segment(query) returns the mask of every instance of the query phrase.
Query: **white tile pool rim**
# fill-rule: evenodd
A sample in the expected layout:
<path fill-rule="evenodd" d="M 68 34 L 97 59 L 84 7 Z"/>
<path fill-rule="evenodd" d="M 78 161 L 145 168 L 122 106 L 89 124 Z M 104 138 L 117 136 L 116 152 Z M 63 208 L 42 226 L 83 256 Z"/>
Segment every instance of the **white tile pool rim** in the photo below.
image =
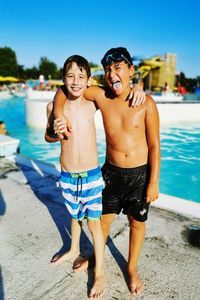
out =
<path fill-rule="evenodd" d="M 159 199 L 152 203 L 151 205 L 155 207 L 171 211 L 184 216 L 189 217 L 196 218 L 200 219 L 200 203 L 198 203 L 181 198 L 176 197 L 164 194 L 160 194 Z M 34 160 L 26 157 L 22 155 L 18 154 L 18 155 L 11 156 L 7 158 L 9 160 L 15 163 L 21 164 L 22 165 L 33 168 L 36 172 L 40 174 L 40 176 L 45 176 L 45 174 L 50 174 L 54 176 L 59 177 L 60 172 L 60 168 L 59 165 L 55 165 L 37 160 Z"/>
<path fill-rule="evenodd" d="M 200 122 L 200 101 L 193 103 L 186 102 L 170 103 L 157 103 L 158 113 L 159 111 L 160 123 L 161 125 L 166 124 L 175 124 L 179 122 Z M 30 99 L 26 101 L 26 123 L 32 127 L 45 128 L 46 126 L 46 105 L 51 100 L 41 99 Z M 102 117 L 100 111 L 97 111 L 95 115 L 95 120 L 96 128 L 103 128 Z M 40 111 L 40 114 L 37 112 Z"/>

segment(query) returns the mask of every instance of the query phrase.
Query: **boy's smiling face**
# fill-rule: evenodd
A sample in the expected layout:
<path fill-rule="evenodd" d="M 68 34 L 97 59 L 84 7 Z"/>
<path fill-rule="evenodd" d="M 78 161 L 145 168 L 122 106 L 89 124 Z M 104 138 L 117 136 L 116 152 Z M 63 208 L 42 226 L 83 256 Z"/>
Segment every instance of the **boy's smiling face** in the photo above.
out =
<path fill-rule="evenodd" d="M 107 83 L 112 90 L 116 96 L 120 95 L 128 88 L 130 88 L 130 79 L 131 77 L 134 73 L 134 68 L 132 64 L 130 67 L 123 61 L 117 62 L 113 62 L 105 67 L 105 78 Z"/>
<path fill-rule="evenodd" d="M 74 62 L 73 61 L 72 66 L 67 72 L 64 79 L 64 82 L 66 86 L 68 93 L 69 100 L 70 99 L 74 100 L 76 99 L 83 95 L 83 94 L 87 87 L 89 79 L 88 80 L 87 74 L 85 69 L 81 68 Z"/>

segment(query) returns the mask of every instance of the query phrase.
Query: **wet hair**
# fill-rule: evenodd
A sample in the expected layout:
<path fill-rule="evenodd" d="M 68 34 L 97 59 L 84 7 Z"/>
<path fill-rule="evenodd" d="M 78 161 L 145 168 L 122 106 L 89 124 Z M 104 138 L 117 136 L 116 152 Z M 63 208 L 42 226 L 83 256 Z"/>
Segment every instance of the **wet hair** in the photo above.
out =
<path fill-rule="evenodd" d="M 76 63 L 80 70 L 85 70 L 88 78 L 91 76 L 91 72 L 90 68 L 89 63 L 84 57 L 77 55 L 73 55 L 69 57 L 68 57 L 63 66 L 63 79 L 66 75 L 66 74 L 70 68 L 71 68 L 73 63 Z"/>
<path fill-rule="evenodd" d="M 120 61 L 124 61 L 129 66 L 133 65 L 132 59 L 130 54 L 126 48 L 122 47 L 115 47 L 117 48 L 112 48 L 106 52 L 104 56 L 101 61 L 102 64 L 104 68 L 104 70 L 106 66 L 111 64 L 113 62 Z"/>
<path fill-rule="evenodd" d="M 0 121 L 0 125 L 5 124 L 4 121 Z"/>

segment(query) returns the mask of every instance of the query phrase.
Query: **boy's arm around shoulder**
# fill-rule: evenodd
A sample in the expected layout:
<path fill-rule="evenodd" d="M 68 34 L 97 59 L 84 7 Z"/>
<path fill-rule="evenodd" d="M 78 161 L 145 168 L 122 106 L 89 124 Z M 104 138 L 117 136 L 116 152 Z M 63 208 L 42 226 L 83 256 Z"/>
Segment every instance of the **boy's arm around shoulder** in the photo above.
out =
<path fill-rule="evenodd" d="M 150 166 L 150 174 L 149 185 L 148 183 L 146 198 L 147 196 L 147 202 L 149 203 L 157 199 L 159 195 L 159 186 L 160 164 L 160 126 L 158 110 L 155 101 L 148 95 L 146 95 L 146 99 L 145 103 L 146 107 L 146 117 L 145 119 L 146 135 L 148 147 L 148 162 Z"/>
<path fill-rule="evenodd" d="M 67 97 L 67 90 L 65 86 L 66 85 L 62 85 L 56 92 L 56 94 L 55 94 L 53 102 L 54 102 L 54 114 L 55 118 L 64 118 L 63 112 L 64 108 L 64 105 L 66 101 Z"/>
<path fill-rule="evenodd" d="M 86 89 L 84 93 L 84 97 L 87 99 L 85 100 L 94 101 L 96 104 L 98 108 L 98 104 L 99 105 L 101 100 L 105 97 L 105 92 L 104 88 L 96 85 L 92 85 L 90 86 Z"/>
<path fill-rule="evenodd" d="M 143 89 L 144 85 L 143 86 L 143 81 L 141 81 L 138 83 L 133 85 L 133 88 L 132 86 L 131 90 L 128 100 L 132 100 L 131 106 L 134 107 L 136 107 L 144 103 L 146 99 L 146 94 Z"/>
<path fill-rule="evenodd" d="M 65 85 L 62 85 L 57 91 L 54 97 L 54 101 L 53 99 L 54 105 L 54 115 L 56 120 L 54 122 L 54 128 L 56 131 L 59 138 L 60 139 L 64 139 L 64 137 L 68 138 L 71 136 L 72 132 L 72 128 L 71 124 L 68 119 L 64 116 L 64 106 L 66 102 L 67 98 L 67 90 Z M 62 123 L 64 126 L 59 125 Z M 58 123 L 57 121 L 58 119 Z"/>
<path fill-rule="evenodd" d="M 53 126 L 54 119 L 53 106 L 53 102 L 49 102 L 46 107 L 47 123 L 46 128 L 45 135 L 44 137 L 46 141 L 51 143 L 59 141 L 57 134 L 55 134 Z"/>
<path fill-rule="evenodd" d="M 61 86 L 57 91 L 54 97 L 54 114 L 56 119 L 54 122 L 54 130 L 56 131 L 59 138 L 62 139 L 65 137 L 67 138 L 71 137 L 72 133 L 72 128 L 71 124 L 67 118 L 67 116 L 63 114 L 65 104 L 67 105 L 66 101 L 67 99 L 67 91 L 65 85 Z M 96 86 L 91 86 L 86 89 L 84 93 L 84 97 L 88 100 L 93 101 L 96 103 L 96 108 L 98 108 L 98 102 L 100 101 L 103 91 L 100 87 Z"/>

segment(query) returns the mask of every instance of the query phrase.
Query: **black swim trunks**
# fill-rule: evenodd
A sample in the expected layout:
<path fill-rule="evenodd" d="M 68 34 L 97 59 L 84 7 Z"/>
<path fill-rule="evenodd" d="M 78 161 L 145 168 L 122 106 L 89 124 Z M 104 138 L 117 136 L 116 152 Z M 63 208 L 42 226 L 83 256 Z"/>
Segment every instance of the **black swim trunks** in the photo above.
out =
<path fill-rule="evenodd" d="M 149 205 L 146 201 L 146 191 L 147 185 L 149 181 L 149 166 L 145 165 L 133 168 L 121 168 L 113 165 L 106 160 L 106 161 L 102 168 L 102 173 L 105 183 L 105 187 L 102 193 L 103 199 L 103 214 L 108 214 L 112 213 L 119 214 L 122 210 L 123 214 L 130 215 L 136 220 L 142 222 L 146 221 L 149 208 Z"/>

